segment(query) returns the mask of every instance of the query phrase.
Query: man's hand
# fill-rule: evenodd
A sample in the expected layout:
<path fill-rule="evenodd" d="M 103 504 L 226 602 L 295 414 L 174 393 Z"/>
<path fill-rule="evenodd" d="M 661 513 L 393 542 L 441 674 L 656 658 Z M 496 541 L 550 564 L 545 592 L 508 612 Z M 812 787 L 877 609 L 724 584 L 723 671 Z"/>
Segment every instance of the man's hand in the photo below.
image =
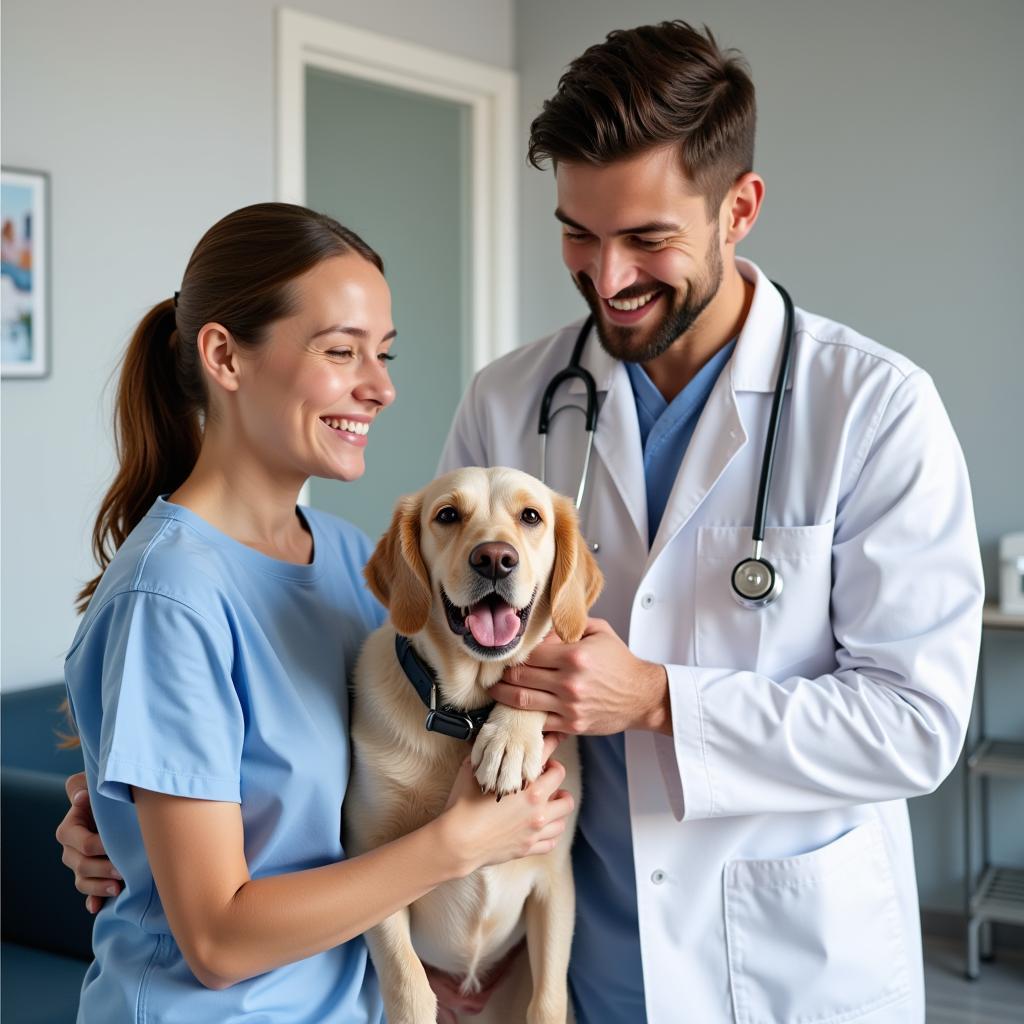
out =
<path fill-rule="evenodd" d="M 86 909 L 94 915 L 101 908 L 107 897 L 116 896 L 122 889 L 122 877 L 107 857 L 92 814 L 85 774 L 78 773 L 66 779 L 66 789 L 71 807 L 57 829 L 56 838 L 63 848 L 62 862 L 74 872 L 76 888 L 86 895 Z"/>
<path fill-rule="evenodd" d="M 509 668 L 489 692 L 494 699 L 514 708 L 548 712 L 545 730 L 575 734 L 610 735 L 629 729 L 640 729 L 670 735 L 672 730 L 667 673 L 664 666 L 637 658 L 604 620 L 590 619 L 579 643 L 565 645 L 552 632 L 534 650 L 525 664 Z"/>

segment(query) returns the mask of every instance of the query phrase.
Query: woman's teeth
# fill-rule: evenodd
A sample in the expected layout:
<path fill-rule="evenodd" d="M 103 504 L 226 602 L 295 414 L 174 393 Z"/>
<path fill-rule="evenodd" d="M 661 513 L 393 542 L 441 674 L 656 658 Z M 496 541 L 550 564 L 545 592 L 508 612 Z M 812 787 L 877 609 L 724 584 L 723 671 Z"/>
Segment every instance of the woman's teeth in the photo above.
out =
<path fill-rule="evenodd" d="M 657 289 L 642 296 L 630 299 L 623 300 L 611 299 L 606 300 L 611 307 L 618 311 L 634 311 L 644 306 L 654 298 L 658 293 Z"/>
<path fill-rule="evenodd" d="M 351 421 L 346 419 L 336 418 L 322 417 L 322 421 L 334 429 L 349 432 L 360 435 L 367 435 L 371 424 L 364 422 Z"/>

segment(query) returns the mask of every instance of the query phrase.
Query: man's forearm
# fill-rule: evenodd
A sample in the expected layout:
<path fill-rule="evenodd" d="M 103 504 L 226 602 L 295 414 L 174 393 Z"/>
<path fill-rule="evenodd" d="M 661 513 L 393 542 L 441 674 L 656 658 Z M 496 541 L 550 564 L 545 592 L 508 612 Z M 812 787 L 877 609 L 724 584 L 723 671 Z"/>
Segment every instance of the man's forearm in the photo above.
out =
<path fill-rule="evenodd" d="M 642 692 L 647 693 L 646 709 L 639 727 L 643 730 L 670 736 L 673 732 L 668 674 L 664 665 L 651 662 L 644 662 Z"/>

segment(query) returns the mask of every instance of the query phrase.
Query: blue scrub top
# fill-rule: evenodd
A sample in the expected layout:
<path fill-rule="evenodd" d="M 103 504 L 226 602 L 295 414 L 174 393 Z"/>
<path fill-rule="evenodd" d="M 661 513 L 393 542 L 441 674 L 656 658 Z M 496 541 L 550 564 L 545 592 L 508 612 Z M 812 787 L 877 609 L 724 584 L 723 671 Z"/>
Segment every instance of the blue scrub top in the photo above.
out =
<path fill-rule="evenodd" d="M 246 861 L 253 879 L 326 865 L 345 858 L 339 823 L 350 763 L 347 680 L 364 637 L 382 621 L 384 612 L 364 587 L 361 572 L 372 546 L 352 525 L 310 508 L 302 510 L 315 544 L 312 564 L 298 565 L 270 558 L 230 538 L 188 510 L 160 498 L 116 553 L 87 609 L 65 664 L 68 694 L 81 738 L 93 812 L 110 857 L 124 877 L 125 889 L 97 914 L 93 936 L 95 959 L 85 976 L 78 1019 L 81 1024 L 158 1021 L 162 1024 L 226 1024 L 237 1021 L 283 1024 L 379 1024 L 383 1010 L 364 942 L 358 939 L 219 991 L 204 988 L 192 975 L 173 936 L 148 864 L 131 795 L 132 786 L 184 797 L 241 803 Z"/>
<path fill-rule="evenodd" d="M 579 1024 L 643 1024 L 646 1018 L 624 738 L 622 733 L 610 736 L 584 736 L 579 739 L 584 792 L 573 856 L 577 896 L 577 918 L 570 969 L 570 980 Z M 653 542 L 683 458 L 710 393 L 734 349 L 734 340 L 717 352 L 669 404 L 639 364 L 625 363 L 633 391 L 642 444 L 647 497 L 649 542 Z M 586 793 L 601 795 L 587 800 Z"/>

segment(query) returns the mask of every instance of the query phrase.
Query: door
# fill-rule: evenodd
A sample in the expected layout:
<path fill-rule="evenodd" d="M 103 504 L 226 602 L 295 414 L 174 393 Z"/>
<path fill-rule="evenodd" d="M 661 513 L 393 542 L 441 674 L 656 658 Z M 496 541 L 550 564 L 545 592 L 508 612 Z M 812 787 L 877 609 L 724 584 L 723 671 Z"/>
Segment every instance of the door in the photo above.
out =
<path fill-rule="evenodd" d="M 381 254 L 392 293 L 394 322 L 398 333 L 390 366 L 398 397 L 376 420 L 366 452 L 367 473 L 358 481 L 345 483 L 314 478 L 310 485 L 310 504 L 352 520 L 375 540 L 387 526 L 394 500 L 431 480 L 454 412 L 471 372 L 471 290 L 467 272 L 472 260 L 470 224 L 470 109 L 464 104 L 310 66 L 305 67 L 305 192 L 307 205 L 329 214 L 356 232 Z"/>

